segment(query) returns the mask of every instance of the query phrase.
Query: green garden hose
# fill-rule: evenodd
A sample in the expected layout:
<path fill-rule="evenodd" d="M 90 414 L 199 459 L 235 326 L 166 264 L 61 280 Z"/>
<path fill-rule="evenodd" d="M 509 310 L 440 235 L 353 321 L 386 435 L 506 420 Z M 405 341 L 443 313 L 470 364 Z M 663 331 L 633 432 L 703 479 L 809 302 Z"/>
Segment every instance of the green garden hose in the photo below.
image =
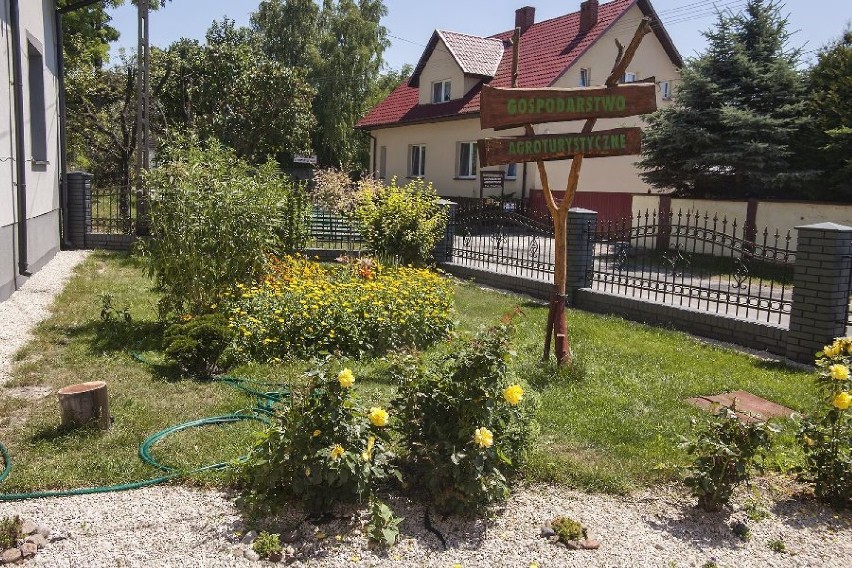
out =
<path fill-rule="evenodd" d="M 219 425 L 248 420 L 254 420 L 268 424 L 274 413 L 274 405 L 284 400 L 289 400 L 291 396 L 289 386 L 283 384 L 267 383 L 223 375 L 213 379 L 229 385 L 255 397 L 257 401 L 251 413 L 236 413 L 220 416 L 203 418 L 175 425 L 162 430 L 148 437 L 139 447 L 139 456 L 142 461 L 164 473 L 164 475 L 152 479 L 115 485 L 67 490 L 47 491 L 11 494 L 0 494 L 0 501 L 18 501 L 45 498 L 95 494 L 131 490 L 156 485 L 182 477 L 226 468 L 231 462 L 221 462 L 203 466 L 187 471 L 180 471 L 176 468 L 156 462 L 151 453 L 153 446 L 168 436 L 186 429 L 210 425 Z M 12 471 L 13 463 L 8 449 L 0 442 L 0 457 L 3 461 L 3 468 L 0 474 L 0 484 L 6 479 Z M 277 391 L 262 392 L 246 385 L 269 386 L 279 387 Z M 142 362 L 149 363 L 141 356 L 133 352 L 133 357 Z M 247 459 L 247 456 L 241 456 L 238 461 Z"/>

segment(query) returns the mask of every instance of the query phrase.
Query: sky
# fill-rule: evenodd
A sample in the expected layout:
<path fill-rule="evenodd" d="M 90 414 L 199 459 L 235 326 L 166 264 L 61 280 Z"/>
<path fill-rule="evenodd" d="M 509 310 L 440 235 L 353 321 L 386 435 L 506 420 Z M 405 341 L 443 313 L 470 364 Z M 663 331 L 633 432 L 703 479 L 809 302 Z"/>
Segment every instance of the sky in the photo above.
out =
<path fill-rule="evenodd" d="M 382 22 L 390 34 L 391 45 L 384 54 L 387 69 L 398 69 L 407 63 L 415 66 L 434 28 L 485 36 L 514 28 L 514 11 L 527 4 L 536 7 L 536 21 L 541 21 L 579 10 L 580 0 L 384 0 L 389 12 Z M 259 5 L 259 0 L 172 0 L 164 8 L 152 14 L 150 25 L 151 44 L 163 47 L 176 40 L 185 37 L 203 40 L 205 33 L 213 20 L 220 20 L 226 16 L 241 25 L 248 25 L 250 13 Z M 852 18 L 852 0 L 781 0 L 783 13 L 789 17 L 789 29 L 795 32 L 791 40 L 791 47 L 803 48 L 805 62 L 814 61 L 816 50 L 838 37 Z M 652 0 L 653 5 L 678 49 L 684 57 L 696 55 L 706 49 L 706 41 L 701 32 L 711 28 L 715 20 L 715 8 L 738 10 L 746 4 L 746 0 Z M 135 48 L 137 31 L 136 8 L 129 5 L 111 11 L 112 24 L 122 33 L 116 47 Z"/>

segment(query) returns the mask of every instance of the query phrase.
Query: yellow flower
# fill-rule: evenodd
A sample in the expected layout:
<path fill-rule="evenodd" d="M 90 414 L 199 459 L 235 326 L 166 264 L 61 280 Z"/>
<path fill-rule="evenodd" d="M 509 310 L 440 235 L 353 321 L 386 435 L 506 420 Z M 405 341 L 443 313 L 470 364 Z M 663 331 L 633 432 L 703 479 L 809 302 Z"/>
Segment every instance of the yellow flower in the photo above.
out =
<path fill-rule="evenodd" d="M 333 460 L 337 460 L 343 455 L 345 451 L 343 447 L 339 445 L 337 445 L 330 451 L 330 456 Z"/>
<path fill-rule="evenodd" d="M 476 444 L 483 448 L 487 448 L 493 445 L 493 434 L 490 430 L 485 427 L 481 427 L 476 429 L 474 433 L 474 440 Z"/>
<path fill-rule="evenodd" d="M 362 458 L 365 462 L 371 459 L 374 446 L 376 438 L 373 436 L 369 436 L 368 442 L 366 450 L 362 454 Z"/>
<path fill-rule="evenodd" d="M 312 436 L 313 437 L 317 437 L 321 435 L 321 431 L 318 429 L 317 429 L 313 431 Z"/>
<path fill-rule="evenodd" d="M 848 380 L 850 371 L 847 366 L 840 364 L 834 364 L 829 367 L 829 374 L 832 379 L 843 381 Z"/>
<path fill-rule="evenodd" d="M 825 346 L 823 352 L 825 356 L 832 358 L 836 357 L 840 354 L 842 350 L 842 346 L 840 342 L 836 342 L 829 346 Z"/>
<path fill-rule="evenodd" d="M 388 412 L 380 407 L 372 407 L 369 412 L 369 419 L 371 423 L 375 426 L 380 427 L 385 427 L 388 423 L 389 417 Z"/>
<path fill-rule="evenodd" d="M 505 400 L 510 404 L 514 406 L 519 403 L 523 396 L 524 392 L 521 386 L 514 383 L 505 389 L 503 395 Z"/>
<path fill-rule="evenodd" d="M 852 404 L 852 395 L 845 391 L 836 394 L 833 399 L 833 406 L 839 410 L 847 410 Z"/>
<path fill-rule="evenodd" d="M 350 388 L 354 383 L 354 376 L 352 372 L 349 368 L 344 368 L 338 375 L 338 379 L 339 383 L 342 388 Z"/>

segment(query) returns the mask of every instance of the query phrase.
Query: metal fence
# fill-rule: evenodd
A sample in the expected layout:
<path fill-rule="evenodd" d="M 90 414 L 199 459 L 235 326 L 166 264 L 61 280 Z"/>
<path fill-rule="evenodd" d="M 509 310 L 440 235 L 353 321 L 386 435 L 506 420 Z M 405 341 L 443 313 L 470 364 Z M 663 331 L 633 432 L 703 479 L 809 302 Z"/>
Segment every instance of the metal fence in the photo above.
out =
<path fill-rule="evenodd" d="M 360 233 L 354 223 L 336 214 L 326 211 L 315 205 L 312 209 L 309 221 L 309 239 L 307 244 L 308 248 L 324 250 L 339 250 L 347 252 L 358 252 L 364 247 L 364 242 Z"/>
<path fill-rule="evenodd" d="M 454 236 L 452 250 L 452 262 L 458 265 L 538 280 L 551 281 L 555 258 L 553 223 L 550 219 L 532 218 L 516 211 L 510 206 L 499 204 L 491 207 L 469 207 L 458 211 L 452 229 Z"/>
<path fill-rule="evenodd" d="M 93 186 L 91 190 L 91 233 L 109 235 L 126 235 L 135 234 L 137 209 L 136 205 L 137 199 L 134 187 L 116 186 L 103 187 Z"/>
<path fill-rule="evenodd" d="M 691 211 L 665 215 L 647 211 L 629 219 L 599 223 L 588 232 L 595 243 L 593 265 L 590 276 L 593 289 L 641 299 L 731 316 L 742 319 L 764 321 L 783 325 L 788 322 L 792 301 L 794 253 L 790 248 L 791 234 L 784 235 L 764 229 L 760 234 L 752 227 L 739 226 L 737 222 Z"/>

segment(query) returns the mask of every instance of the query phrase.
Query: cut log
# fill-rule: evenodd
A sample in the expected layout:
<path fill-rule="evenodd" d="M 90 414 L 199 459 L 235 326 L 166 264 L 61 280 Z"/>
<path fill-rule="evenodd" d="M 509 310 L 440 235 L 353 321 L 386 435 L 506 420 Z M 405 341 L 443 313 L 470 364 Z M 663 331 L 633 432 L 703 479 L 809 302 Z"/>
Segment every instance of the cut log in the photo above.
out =
<path fill-rule="evenodd" d="M 101 429 L 110 429 L 111 421 L 106 383 L 102 381 L 94 381 L 68 386 L 60 389 L 58 393 L 61 410 L 61 423 L 63 427 L 72 427 L 85 425 L 94 420 Z"/>

